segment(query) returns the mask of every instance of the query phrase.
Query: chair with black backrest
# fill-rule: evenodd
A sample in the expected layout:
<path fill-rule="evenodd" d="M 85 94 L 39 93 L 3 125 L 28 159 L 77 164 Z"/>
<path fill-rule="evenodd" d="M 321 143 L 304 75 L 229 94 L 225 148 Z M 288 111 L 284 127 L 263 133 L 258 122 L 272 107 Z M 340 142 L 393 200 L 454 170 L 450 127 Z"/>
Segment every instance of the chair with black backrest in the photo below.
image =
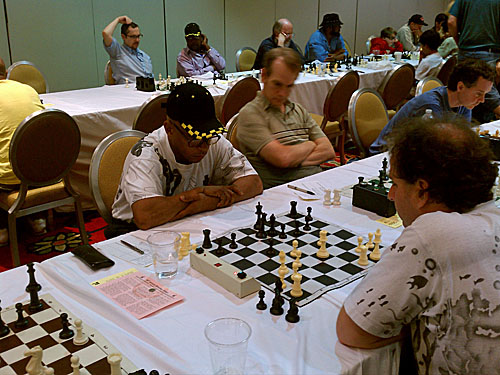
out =
<path fill-rule="evenodd" d="M 104 72 L 104 76 L 105 84 L 108 85 L 115 85 L 116 83 L 116 82 L 112 75 L 112 69 L 110 63 L 110 61 L 108 60 L 105 66 Z"/>
<path fill-rule="evenodd" d="M 457 63 L 457 57 L 455 56 L 451 56 L 444 62 L 436 77 L 446 86 L 448 85 L 448 81 L 453 70 Z"/>
<path fill-rule="evenodd" d="M 240 148 L 239 143 L 237 139 L 237 130 L 238 120 L 239 114 L 237 113 L 229 120 L 227 125 L 228 129 L 227 135 L 226 136 L 227 140 L 229 140 L 233 146 L 233 147 L 239 151 L 240 151 Z"/>
<path fill-rule="evenodd" d="M 379 93 L 372 89 L 366 88 L 356 90 L 350 99 L 348 113 L 348 120 L 349 128 L 353 140 L 360 152 L 362 157 L 368 156 L 368 150 L 370 146 L 376 139 L 389 120 L 384 102 Z"/>
<path fill-rule="evenodd" d="M 35 112 L 24 119 L 15 131 L 10 142 L 9 156 L 13 171 L 20 181 L 20 190 L 0 193 L 0 207 L 8 212 L 8 227 L 11 253 L 14 266 L 18 266 L 20 262 L 16 229 L 16 218 L 73 203 L 76 212 L 79 225 L 81 239 L 84 244 L 88 244 L 79 194 L 74 191 L 70 183 L 68 174 L 79 154 L 81 141 L 79 128 L 73 118 L 64 112 L 56 109 L 46 109 Z"/>
<path fill-rule="evenodd" d="M 339 80 L 330 88 L 326 97 L 323 108 L 323 116 L 311 113 L 312 118 L 315 120 L 330 140 L 336 138 L 336 148 L 339 152 L 341 165 L 345 164 L 344 145 L 347 133 L 347 128 L 345 120 L 351 95 L 359 88 L 359 74 L 354 71 L 349 71 L 340 76 Z"/>
<path fill-rule="evenodd" d="M 161 127 L 166 119 L 166 105 L 169 94 L 165 93 L 160 93 L 162 94 L 152 96 L 143 103 L 136 116 L 133 123 L 132 129 L 141 131 L 145 133 L 149 133 Z"/>
<path fill-rule="evenodd" d="M 226 93 L 223 99 L 221 112 L 219 118 L 222 124 L 226 126 L 227 122 L 237 113 L 238 113 L 243 106 L 254 99 L 257 93 L 261 88 L 258 80 L 252 77 L 246 77 L 236 82 Z"/>
<path fill-rule="evenodd" d="M 36 90 L 38 94 L 48 93 L 49 91 L 47 82 L 45 78 L 39 69 L 32 63 L 28 61 L 18 61 L 11 65 L 7 70 L 7 79 L 17 81 L 28 85 L 32 87 Z"/>
<path fill-rule="evenodd" d="M 94 151 L 90 164 L 89 177 L 89 183 L 93 199 L 98 211 L 107 223 L 111 224 L 112 220 L 111 210 L 119 185 L 125 160 L 129 152 L 136 143 L 147 134 L 137 130 L 124 130 L 112 134 L 101 141 Z"/>
<path fill-rule="evenodd" d="M 249 47 L 244 47 L 240 49 L 239 49 L 236 54 L 236 71 L 238 72 L 251 70 L 254 64 L 256 57 L 257 53 L 253 48 Z"/>
<path fill-rule="evenodd" d="M 443 86 L 443 84 L 438 78 L 434 77 L 427 77 L 418 82 L 418 83 L 416 87 L 415 94 L 415 96 L 418 96 L 428 91 L 438 87 Z"/>
<path fill-rule="evenodd" d="M 389 118 L 393 117 L 399 108 L 404 102 L 409 95 L 413 87 L 415 80 L 415 69 L 411 64 L 405 63 L 407 64 L 398 65 L 387 74 L 378 90 L 386 106 L 388 112 Z"/>

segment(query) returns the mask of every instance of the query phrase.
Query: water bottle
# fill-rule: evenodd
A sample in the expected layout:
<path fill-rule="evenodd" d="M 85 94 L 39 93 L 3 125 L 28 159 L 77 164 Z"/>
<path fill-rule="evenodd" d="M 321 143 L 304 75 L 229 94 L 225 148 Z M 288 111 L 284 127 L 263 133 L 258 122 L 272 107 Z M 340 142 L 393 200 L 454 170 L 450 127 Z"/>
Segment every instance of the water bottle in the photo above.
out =
<path fill-rule="evenodd" d="M 427 109 L 426 108 L 425 113 L 422 117 L 422 119 L 426 120 L 430 120 L 434 118 L 433 113 L 431 109 Z"/>

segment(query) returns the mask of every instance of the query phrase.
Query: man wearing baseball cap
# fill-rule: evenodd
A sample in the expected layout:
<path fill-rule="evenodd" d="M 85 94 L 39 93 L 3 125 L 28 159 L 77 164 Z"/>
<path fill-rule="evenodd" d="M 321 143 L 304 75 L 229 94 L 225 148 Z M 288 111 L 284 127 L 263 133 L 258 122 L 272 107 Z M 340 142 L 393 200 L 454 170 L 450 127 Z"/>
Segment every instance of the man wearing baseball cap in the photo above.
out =
<path fill-rule="evenodd" d="M 414 14 L 416 15 L 411 16 L 407 24 L 402 26 L 397 33 L 397 38 L 403 45 L 404 51 L 419 51 L 419 39 L 422 33 L 422 26 L 426 26 L 428 25 L 424 20 L 423 16 L 419 14 Z"/>
<path fill-rule="evenodd" d="M 324 62 L 339 60 L 341 60 L 348 56 L 343 38 L 340 33 L 341 25 L 343 24 L 340 20 L 339 15 L 335 13 L 331 13 L 329 14 L 325 14 L 318 30 L 315 31 L 311 36 L 305 47 L 305 53 L 306 61 L 311 62 L 317 60 Z"/>
<path fill-rule="evenodd" d="M 187 47 L 182 49 L 177 58 L 177 75 L 178 77 L 182 76 L 189 77 L 203 74 L 209 72 L 220 71 L 225 68 L 225 60 L 217 51 L 209 45 L 206 35 L 202 34 L 199 25 L 195 23 L 188 23 L 184 30 Z"/>
<path fill-rule="evenodd" d="M 174 88 L 167 102 L 167 116 L 164 126 L 151 133 L 141 140 L 132 148 L 125 161 L 120 184 L 112 209 L 114 232 L 110 235 L 116 235 L 135 229 L 147 229 L 197 213 L 228 206 L 234 203 L 254 196 L 262 192 L 262 183 L 258 175 L 244 156 L 232 147 L 231 143 L 222 136 L 224 127 L 216 118 L 213 99 L 210 93 L 202 86 L 192 83 L 187 83 Z"/>

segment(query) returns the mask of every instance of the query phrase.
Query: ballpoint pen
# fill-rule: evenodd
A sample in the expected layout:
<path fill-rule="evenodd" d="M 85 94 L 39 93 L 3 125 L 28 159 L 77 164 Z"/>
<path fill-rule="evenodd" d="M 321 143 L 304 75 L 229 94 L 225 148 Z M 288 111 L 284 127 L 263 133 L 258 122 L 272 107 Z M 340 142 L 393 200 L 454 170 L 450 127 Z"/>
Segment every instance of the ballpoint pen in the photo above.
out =
<path fill-rule="evenodd" d="M 144 251 L 129 243 L 123 240 L 120 240 L 121 243 L 127 247 L 138 253 L 142 255 L 144 255 Z"/>
<path fill-rule="evenodd" d="M 304 189 L 291 185 L 287 185 L 288 188 L 305 193 L 311 195 L 317 195 L 314 192 Z"/>

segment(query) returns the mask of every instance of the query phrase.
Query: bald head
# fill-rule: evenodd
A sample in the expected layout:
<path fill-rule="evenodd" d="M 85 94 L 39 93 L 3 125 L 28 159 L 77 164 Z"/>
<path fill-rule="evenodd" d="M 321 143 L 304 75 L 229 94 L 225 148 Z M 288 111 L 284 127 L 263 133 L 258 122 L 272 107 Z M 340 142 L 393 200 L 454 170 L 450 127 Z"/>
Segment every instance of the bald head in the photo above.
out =
<path fill-rule="evenodd" d="M 285 40 L 284 41 L 284 46 L 288 46 L 293 36 L 293 24 L 287 19 L 283 18 L 276 21 L 273 26 L 273 36 L 275 40 L 278 40 L 280 34 L 282 34 Z"/>
<path fill-rule="evenodd" d="M 6 69 L 5 64 L 2 58 L 0 56 L 0 79 L 5 79 L 6 77 Z"/>

